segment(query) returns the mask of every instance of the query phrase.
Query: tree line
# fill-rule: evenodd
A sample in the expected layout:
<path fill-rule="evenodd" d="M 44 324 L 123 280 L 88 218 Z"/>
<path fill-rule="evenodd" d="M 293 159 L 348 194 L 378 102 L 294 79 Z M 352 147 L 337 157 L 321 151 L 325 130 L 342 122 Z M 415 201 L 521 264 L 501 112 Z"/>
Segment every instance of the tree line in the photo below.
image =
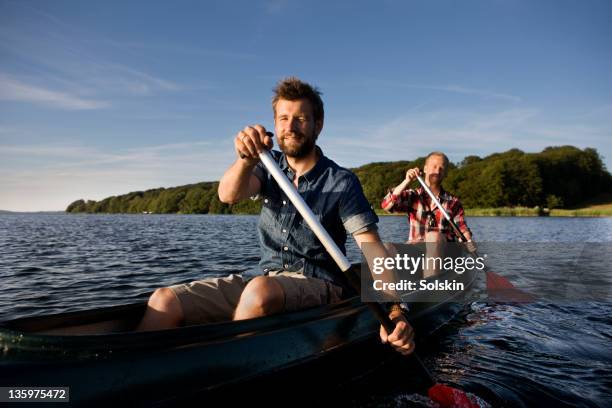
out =
<path fill-rule="evenodd" d="M 571 146 L 549 147 L 538 153 L 526 153 L 518 149 L 512 149 L 502 153 L 495 153 L 484 157 L 468 156 L 458 163 L 451 163 L 444 185 L 445 189 L 460 197 L 466 208 L 512 207 L 517 206 L 531 207 L 562 208 L 573 207 L 603 193 L 612 192 L 612 177 L 606 169 L 598 152 L 592 148 L 581 149 Z M 246 200 L 235 205 L 228 205 L 220 202 L 217 195 L 218 182 L 203 182 L 171 188 L 161 188 L 109 197 L 99 201 L 81 199 L 70 204 L 65 211 L 75 213 L 144 213 L 221 214 L 258 214 L 261 207 L 260 201 Z M 352 169 L 361 181 L 367 199 L 374 208 L 378 208 L 384 195 L 404 178 L 406 170 L 413 167 L 423 168 L 424 156 L 412 161 L 404 161 L 372 163 Z"/>

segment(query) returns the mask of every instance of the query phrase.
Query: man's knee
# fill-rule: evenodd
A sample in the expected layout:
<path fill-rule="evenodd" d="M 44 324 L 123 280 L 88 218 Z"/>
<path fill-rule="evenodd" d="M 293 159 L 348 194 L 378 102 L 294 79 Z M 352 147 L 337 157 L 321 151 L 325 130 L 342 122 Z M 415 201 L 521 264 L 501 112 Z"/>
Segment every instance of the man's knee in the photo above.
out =
<path fill-rule="evenodd" d="M 438 231 L 428 231 L 425 236 L 426 246 L 426 258 L 436 258 L 443 257 L 446 247 L 446 240 L 443 234 Z M 431 265 L 428 261 L 423 268 L 423 278 L 427 278 L 439 274 L 441 271 L 440 265 L 434 262 Z"/>
<path fill-rule="evenodd" d="M 443 235 L 440 231 L 427 231 L 425 237 L 425 241 L 428 242 L 433 242 L 438 243 L 443 242 L 445 241 Z"/>
<path fill-rule="evenodd" d="M 184 319 L 184 313 L 180 302 L 174 292 L 169 288 L 160 288 L 155 290 L 148 300 L 147 307 L 141 320 L 136 329 L 138 331 L 157 330 L 173 328 L 181 325 Z"/>
<path fill-rule="evenodd" d="M 284 306 L 284 292 L 281 285 L 277 281 L 270 277 L 264 276 L 259 276 L 252 279 L 246 286 L 240 298 L 238 308 L 247 309 L 256 315 L 266 315 L 281 312 Z"/>
<path fill-rule="evenodd" d="M 384 246 L 387 252 L 388 257 L 395 257 L 397 254 L 398 256 L 398 250 L 394 243 L 385 242 L 387 243 L 383 243 Z"/>
<path fill-rule="evenodd" d="M 150 297 L 148 303 L 149 307 L 158 311 L 166 312 L 170 312 L 174 314 L 180 314 L 182 318 L 182 308 L 180 302 L 177 297 L 175 293 L 169 288 L 165 287 L 156 289 Z"/>

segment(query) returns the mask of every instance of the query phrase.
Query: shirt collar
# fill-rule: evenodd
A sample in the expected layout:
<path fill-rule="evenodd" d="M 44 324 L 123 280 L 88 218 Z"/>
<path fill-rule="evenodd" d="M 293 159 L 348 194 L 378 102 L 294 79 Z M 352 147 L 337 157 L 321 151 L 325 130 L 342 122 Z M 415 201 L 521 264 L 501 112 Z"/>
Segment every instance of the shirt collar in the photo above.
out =
<path fill-rule="evenodd" d="M 440 200 L 447 201 L 451 201 L 452 199 L 452 198 L 451 194 L 446 191 L 441 187 L 440 198 Z"/>
<path fill-rule="evenodd" d="M 452 196 L 445 190 L 441 186 L 439 196 L 436 198 L 438 198 L 440 202 L 445 201 L 450 201 L 452 200 Z M 418 193 L 419 195 L 423 195 L 429 198 L 429 195 L 422 186 L 418 188 Z"/>
<path fill-rule="evenodd" d="M 314 146 L 319 156 L 319 158 L 315 166 L 302 176 L 309 183 L 311 183 L 317 179 L 323 172 L 328 166 L 329 159 L 324 155 L 321 148 L 317 145 Z M 284 152 L 281 152 L 281 157 L 279 165 L 282 171 L 286 173 L 294 174 L 290 168 L 288 164 L 286 156 Z"/>
<path fill-rule="evenodd" d="M 319 177 L 328 166 L 328 161 L 327 157 L 323 155 L 322 149 L 318 146 L 314 146 L 318 154 L 319 158 L 315 166 L 306 173 L 303 176 L 308 183 L 312 183 Z"/>
<path fill-rule="evenodd" d="M 285 153 L 281 151 L 280 154 L 280 158 L 279 165 L 280 169 L 284 172 L 286 172 L 286 170 L 290 170 L 286 157 Z"/>

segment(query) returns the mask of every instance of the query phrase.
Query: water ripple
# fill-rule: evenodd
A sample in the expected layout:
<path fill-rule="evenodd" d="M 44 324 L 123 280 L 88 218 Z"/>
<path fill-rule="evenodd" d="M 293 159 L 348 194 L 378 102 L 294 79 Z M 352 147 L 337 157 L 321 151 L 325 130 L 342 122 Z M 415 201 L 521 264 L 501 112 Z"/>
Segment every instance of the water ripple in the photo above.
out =
<path fill-rule="evenodd" d="M 102 307 L 143 300 L 156 288 L 210 276 L 219 276 L 258 268 L 259 252 L 255 216 L 232 216 L 12 214 L 0 216 L 0 277 L 2 284 L 0 295 L 0 320 Z M 440 381 L 472 392 L 495 406 L 521 407 L 540 406 L 608 407 L 612 400 L 612 307 L 610 303 L 587 302 L 562 304 L 541 302 L 525 305 L 507 305 L 478 302 L 469 305 L 461 316 L 443 328 L 425 343 L 419 345 L 421 356 Z M 588 241 L 594 236 L 602 241 L 612 241 L 612 219 L 500 218 L 473 218 L 468 221 L 478 241 L 535 242 Z M 581 254 L 560 246 L 557 259 L 536 269 L 527 266 L 523 260 L 537 257 L 537 246 L 519 247 L 516 258 L 501 266 L 511 280 L 529 286 L 531 277 L 551 275 L 558 269 L 598 248 L 586 247 Z M 379 229 L 384 241 L 405 242 L 408 225 L 402 217 L 382 217 Z M 389 395 L 374 399 L 374 405 L 402 406 L 422 399 L 405 396 Z M 349 238 L 347 249 L 349 260 L 360 261 L 360 251 Z M 355 401 L 355 406 L 369 406 L 371 400 Z M 600 286 L 605 288 L 611 277 L 602 276 Z M 401 372 L 392 377 L 401 379 L 407 373 Z"/>

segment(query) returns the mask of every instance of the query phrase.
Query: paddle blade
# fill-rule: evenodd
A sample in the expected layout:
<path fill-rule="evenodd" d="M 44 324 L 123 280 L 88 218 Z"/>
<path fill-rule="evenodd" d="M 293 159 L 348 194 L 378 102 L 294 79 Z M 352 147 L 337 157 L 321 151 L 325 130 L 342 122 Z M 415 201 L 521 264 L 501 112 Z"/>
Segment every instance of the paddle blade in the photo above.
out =
<path fill-rule="evenodd" d="M 428 395 L 430 399 L 439 404 L 440 408 L 479 408 L 489 406 L 485 402 L 474 396 L 456 388 L 441 384 L 436 384 L 428 390 Z"/>
<path fill-rule="evenodd" d="M 490 299 L 500 302 L 510 302 L 527 303 L 535 301 L 535 297 L 532 295 L 515 287 L 509 280 L 491 271 L 486 271 L 487 283 L 487 291 Z"/>

